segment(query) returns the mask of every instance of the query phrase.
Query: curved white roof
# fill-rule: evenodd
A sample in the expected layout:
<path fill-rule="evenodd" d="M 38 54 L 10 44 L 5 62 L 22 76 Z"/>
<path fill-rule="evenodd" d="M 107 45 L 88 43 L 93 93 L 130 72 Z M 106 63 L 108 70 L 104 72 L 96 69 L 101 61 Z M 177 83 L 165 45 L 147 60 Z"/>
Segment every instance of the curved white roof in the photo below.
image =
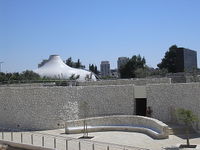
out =
<path fill-rule="evenodd" d="M 62 59 L 61 59 L 59 55 L 50 55 L 49 59 L 47 61 L 44 65 L 39 68 L 33 71 L 37 73 L 42 77 L 48 77 L 52 78 L 67 79 L 73 75 L 71 74 L 75 74 L 75 76 L 79 75 L 78 81 L 85 81 L 87 76 L 91 77 L 91 80 L 96 81 L 96 78 L 94 74 L 88 71 L 81 69 L 74 68 L 70 67 L 64 63 Z"/>

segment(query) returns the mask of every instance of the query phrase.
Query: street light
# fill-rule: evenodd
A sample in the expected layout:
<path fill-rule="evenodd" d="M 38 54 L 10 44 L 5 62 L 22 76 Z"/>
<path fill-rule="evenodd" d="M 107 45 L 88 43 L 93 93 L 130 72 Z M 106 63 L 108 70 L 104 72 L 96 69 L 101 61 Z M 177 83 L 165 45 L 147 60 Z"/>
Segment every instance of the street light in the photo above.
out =
<path fill-rule="evenodd" d="M 0 62 L 0 71 L 1 73 L 2 64 L 5 62 Z"/>

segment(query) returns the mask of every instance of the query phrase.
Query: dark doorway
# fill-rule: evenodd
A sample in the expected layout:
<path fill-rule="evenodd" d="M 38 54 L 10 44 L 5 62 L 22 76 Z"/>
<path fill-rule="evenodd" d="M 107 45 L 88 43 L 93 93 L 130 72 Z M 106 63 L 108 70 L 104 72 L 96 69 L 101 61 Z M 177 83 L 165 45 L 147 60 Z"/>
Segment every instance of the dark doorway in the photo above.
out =
<path fill-rule="evenodd" d="M 136 105 L 136 115 L 146 116 L 146 108 L 147 102 L 146 98 L 137 98 L 135 99 Z"/>

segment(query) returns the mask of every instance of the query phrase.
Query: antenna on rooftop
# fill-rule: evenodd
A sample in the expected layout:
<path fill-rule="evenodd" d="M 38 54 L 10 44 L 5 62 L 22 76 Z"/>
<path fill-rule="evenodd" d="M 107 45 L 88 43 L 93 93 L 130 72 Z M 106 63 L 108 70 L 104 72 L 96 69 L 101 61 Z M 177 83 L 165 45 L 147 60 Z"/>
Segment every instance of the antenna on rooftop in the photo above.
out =
<path fill-rule="evenodd" d="M 0 71 L 1 73 L 2 65 L 4 62 L 0 62 Z"/>

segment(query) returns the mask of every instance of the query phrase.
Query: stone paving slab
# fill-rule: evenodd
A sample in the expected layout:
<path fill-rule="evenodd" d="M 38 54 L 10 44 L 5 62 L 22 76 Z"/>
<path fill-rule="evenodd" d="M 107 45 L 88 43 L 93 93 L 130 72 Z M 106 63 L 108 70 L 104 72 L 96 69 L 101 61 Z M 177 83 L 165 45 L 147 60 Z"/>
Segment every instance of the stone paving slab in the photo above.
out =
<path fill-rule="evenodd" d="M 184 139 L 184 135 L 180 135 L 178 136 L 174 135 L 170 135 L 168 139 L 156 140 L 146 135 L 141 133 L 129 132 L 107 131 L 109 132 L 97 132 L 89 133 L 89 136 L 93 136 L 95 137 L 89 140 L 94 141 L 96 141 L 110 143 L 124 145 L 136 147 L 139 147 L 154 150 L 176 150 L 180 149 L 177 147 L 181 144 L 185 144 L 186 143 L 186 139 Z M 84 135 L 82 134 L 67 134 L 69 135 L 64 134 L 64 129 L 57 129 L 59 130 L 54 130 L 40 131 L 40 133 L 44 133 L 56 135 L 59 135 L 67 137 L 79 138 L 80 137 Z M 196 149 L 200 150 L 200 135 L 198 134 L 193 134 L 192 136 L 191 134 L 190 144 L 195 144 L 199 146 Z M 186 148 L 185 148 L 181 150 L 187 150 Z M 191 147 L 189 150 L 192 150 Z"/>
<path fill-rule="evenodd" d="M 77 139 L 83 136 L 83 134 L 65 134 L 65 130 L 63 129 L 59 129 L 55 130 L 37 131 L 28 132 L 24 134 L 23 135 L 23 139 L 24 137 L 23 143 L 30 143 L 31 137 L 30 135 L 34 134 L 34 145 L 36 145 L 41 146 L 42 142 L 40 137 L 45 136 L 45 146 L 47 146 L 47 148 L 53 148 L 54 138 L 57 138 L 56 143 L 56 149 L 61 150 L 66 150 L 66 138 L 68 141 L 68 150 L 80 150 L 79 147 L 81 144 L 81 150 L 93 150 L 93 142 L 95 146 L 95 150 L 107 150 L 109 144 L 109 150 L 136 150 L 132 147 L 136 147 L 144 148 L 152 150 L 179 150 L 178 146 L 181 144 L 185 144 L 186 143 L 186 139 L 184 139 L 184 136 L 180 135 L 179 136 L 171 135 L 170 134 L 169 139 L 155 140 L 145 134 L 133 132 L 121 132 L 117 131 L 97 132 L 89 133 L 89 136 L 94 136 L 92 137 L 94 138 L 85 140 L 83 139 Z M 200 135 L 198 134 L 192 134 L 191 137 L 190 143 L 200 145 Z M 17 140 L 20 142 L 20 136 L 21 132 L 15 132 L 14 131 L 13 136 L 14 141 Z M 9 132 L 4 134 L 4 138 L 8 140 L 10 140 L 10 136 L 9 138 L 10 133 Z M 180 149 L 183 150 L 200 150 L 200 146 L 195 149 Z M 131 147 L 127 147 L 125 148 L 119 145 L 131 146 Z M 117 145 L 112 145 L 112 144 L 116 144 Z"/>

